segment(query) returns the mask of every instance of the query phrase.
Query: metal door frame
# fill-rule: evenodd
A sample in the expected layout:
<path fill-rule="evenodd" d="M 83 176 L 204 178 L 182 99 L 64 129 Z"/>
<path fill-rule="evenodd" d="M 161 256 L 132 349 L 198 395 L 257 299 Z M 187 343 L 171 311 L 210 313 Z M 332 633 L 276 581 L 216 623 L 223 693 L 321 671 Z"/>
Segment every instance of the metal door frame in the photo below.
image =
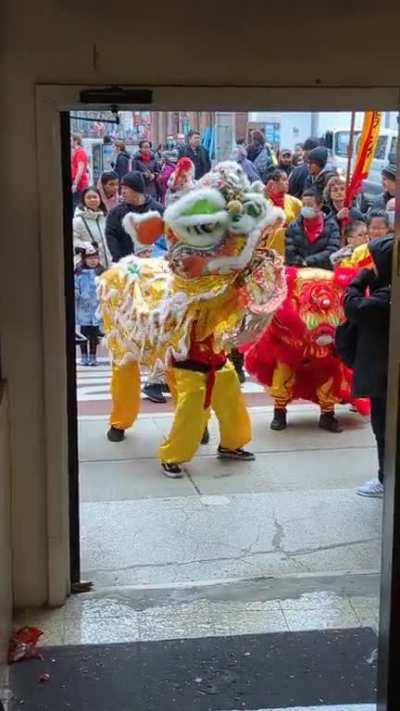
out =
<path fill-rule="evenodd" d="M 43 274 L 53 274 L 43 282 L 44 360 L 54 366 L 55 372 L 49 372 L 45 362 L 46 437 L 47 447 L 47 508 L 49 547 L 49 604 L 60 604 L 65 596 L 65 577 L 79 580 L 79 567 L 76 558 L 79 553 L 79 513 L 76 507 L 79 494 L 77 470 L 77 430 L 68 422 L 76 416 L 76 398 L 70 387 L 75 378 L 72 348 L 68 343 L 72 320 L 69 293 L 72 271 L 66 267 L 71 247 L 70 207 L 69 174 L 64 149 L 68 127 L 64 113 L 73 110 L 105 110 L 105 103 L 89 107 L 79 101 L 80 91 L 89 87 L 77 85 L 37 85 L 36 92 L 41 223 L 42 265 Z M 392 308 L 389 377 L 387 440 L 381 590 L 381 624 L 379 634 L 379 674 L 378 711 L 398 711 L 400 701 L 400 675 L 398 671 L 400 655 L 400 323 Z M 213 110 L 290 111 L 321 111 L 378 110 L 397 111 L 400 105 L 399 87 L 272 87 L 260 86 L 202 87 L 146 86 L 153 91 L 153 105 L 121 105 L 120 109 L 163 111 L 190 107 L 194 110 Z M 400 305 L 400 259 L 397 241 L 400 234 L 400 180 L 397 187 L 396 246 L 394 264 L 393 303 Z M 65 197 L 63 211 L 54 196 L 57 192 Z M 65 274 L 62 286 L 53 278 L 57 272 Z M 57 232 L 65 235 L 62 246 L 54 237 Z M 58 393 L 52 386 L 58 375 Z M 48 200 L 49 188 L 53 196 L 51 206 Z M 60 169 L 59 155 L 65 155 Z M 49 243 L 48 234 L 53 236 L 53 243 Z M 60 313 L 64 320 L 60 324 Z"/>

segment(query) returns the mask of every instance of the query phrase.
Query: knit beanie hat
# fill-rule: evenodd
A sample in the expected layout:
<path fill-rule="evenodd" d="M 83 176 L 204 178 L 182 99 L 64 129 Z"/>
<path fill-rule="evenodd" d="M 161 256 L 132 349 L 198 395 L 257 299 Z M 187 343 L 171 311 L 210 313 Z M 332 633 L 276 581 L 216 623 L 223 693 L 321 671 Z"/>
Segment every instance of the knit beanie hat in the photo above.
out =
<path fill-rule="evenodd" d="M 79 252 L 81 255 L 83 260 L 86 257 L 94 256 L 98 256 L 99 255 L 99 251 L 97 242 L 93 241 L 93 242 L 81 248 L 79 248 Z"/>
<path fill-rule="evenodd" d="M 308 162 L 316 164 L 322 168 L 326 165 L 328 158 L 328 150 L 324 147 L 320 146 L 311 150 L 308 156 Z"/>
<path fill-rule="evenodd" d="M 122 179 L 121 185 L 129 188 L 139 193 L 144 194 L 145 190 L 145 184 L 143 176 L 141 172 L 137 171 L 128 172 Z"/>
<path fill-rule="evenodd" d="M 391 180 L 396 180 L 396 164 L 392 164 L 388 163 L 382 170 L 382 176 L 387 178 Z"/>
<path fill-rule="evenodd" d="M 303 149 L 309 151 L 313 150 L 313 149 L 319 147 L 320 143 L 319 139 L 311 137 L 306 139 L 303 145 Z"/>

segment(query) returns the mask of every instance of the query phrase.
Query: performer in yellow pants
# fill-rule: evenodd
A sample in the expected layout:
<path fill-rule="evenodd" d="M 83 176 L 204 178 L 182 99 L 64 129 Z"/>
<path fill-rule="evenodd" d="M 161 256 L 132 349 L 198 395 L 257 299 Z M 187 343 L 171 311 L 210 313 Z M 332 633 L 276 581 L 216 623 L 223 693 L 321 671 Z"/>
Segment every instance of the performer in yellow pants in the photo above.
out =
<path fill-rule="evenodd" d="M 272 384 L 268 391 L 274 400 L 275 409 L 274 418 L 271 424 L 271 429 L 278 430 L 286 429 L 286 408 L 289 402 L 293 400 L 295 391 L 296 379 L 296 373 L 290 366 L 280 361 L 275 368 L 273 374 Z M 338 421 L 332 419 L 335 407 L 338 401 L 333 392 L 333 377 L 330 377 L 315 390 L 317 401 L 321 409 L 321 414 L 320 425 L 322 429 L 328 429 L 335 432 L 341 431 L 336 422 Z"/>
<path fill-rule="evenodd" d="M 130 361 L 122 366 L 113 365 L 112 369 L 111 392 L 113 405 L 110 420 L 110 428 L 107 434 L 109 441 L 118 442 L 124 440 L 124 431 L 133 425 L 139 413 L 141 400 L 141 393 L 140 370 L 137 361 Z"/>
<path fill-rule="evenodd" d="M 211 407 L 203 408 L 206 396 L 208 373 L 178 368 L 172 368 L 167 377 L 169 386 L 176 403 L 175 419 L 169 435 L 159 451 L 164 471 L 170 476 L 174 475 L 177 477 L 181 475 L 179 464 L 192 459 L 199 445 L 210 415 L 210 408 L 214 410 L 218 419 L 220 431 L 220 445 L 217 454 L 222 458 L 230 458 L 249 461 L 254 459 L 254 455 L 241 449 L 251 438 L 251 424 L 236 372 L 231 364 L 227 363 L 217 372 L 212 394 Z"/>

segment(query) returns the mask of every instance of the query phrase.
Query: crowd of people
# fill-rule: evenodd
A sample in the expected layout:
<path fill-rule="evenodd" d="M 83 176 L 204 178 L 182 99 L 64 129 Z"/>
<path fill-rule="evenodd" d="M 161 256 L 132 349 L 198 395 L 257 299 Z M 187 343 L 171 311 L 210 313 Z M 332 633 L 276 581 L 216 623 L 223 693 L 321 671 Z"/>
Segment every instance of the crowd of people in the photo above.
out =
<path fill-rule="evenodd" d="M 312 136 L 293 150 L 281 148 L 276 155 L 260 131 L 254 131 L 248 145 L 242 140 L 237 141 L 230 158 L 241 166 L 250 182 L 262 181 L 268 202 L 284 211 L 286 221 L 273 234 L 268 245 L 282 256 L 288 266 L 317 268 L 331 270 L 339 266 L 362 266 L 368 247 L 376 268 L 352 283 L 346 296 L 345 307 L 347 318 L 357 324 L 360 334 L 357 352 L 354 356 L 356 394 L 372 397 L 372 424 L 378 445 L 379 461 L 379 480 L 370 482 L 358 492 L 366 496 L 378 496 L 382 494 L 385 393 L 384 377 L 387 354 L 388 318 L 390 303 L 390 274 L 388 259 L 394 227 L 396 167 L 388 164 L 382 171 L 382 192 L 369 205 L 361 194 L 354 205 L 345 206 L 346 181 L 331 164 L 328 149 Z M 88 159 L 79 136 L 72 137 L 71 175 L 74 210 L 73 231 L 75 270 L 76 322 L 80 326 L 82 366 L 95 366 L 97 349 L 102 333 L 97 311 L 95 281 L 100 273 L 134 251 L 133 241 L 124 227 L 124 217 L 130 213 L 141 215 L 153 212 L 162 215 L 165 208 L 186 185 L 190 187 L 211 169 L 210 157 L 198 131 L 190 131 L 185 142 L 181 136 L 167 138 L 165 145 L 154 151 L 150 141 L 142 140 L 136 154 L 131 156 L 122 140 L 115 142 L 116 155 L 112 170 L 103 173 L 96 185 L 89 185 Z M 157 402 L 165 402 L 165 383 L 149 382 L 145 389 L 147 396 Z M 371 375 L 365 357 L 364 344 L 372 340 L 380 365 Z M 244 381 L 243 356 L 234 350 L 231 357 L 240 379 Z M 166 249 L 161 238 L 152 253 L 162 255 Z M 341 431 L 338 427 L 331 425 L 331 431 Z"/>

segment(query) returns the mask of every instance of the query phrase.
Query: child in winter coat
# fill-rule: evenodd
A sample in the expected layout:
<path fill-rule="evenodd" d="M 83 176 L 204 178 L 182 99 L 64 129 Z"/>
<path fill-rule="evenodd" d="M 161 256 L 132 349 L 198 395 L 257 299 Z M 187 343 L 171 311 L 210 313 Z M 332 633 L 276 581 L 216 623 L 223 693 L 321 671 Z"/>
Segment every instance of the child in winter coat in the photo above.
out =
<path fill-rule="evenodd" d="M 368 231 L 366 223 L 360 220 L 355 220 L 345 226 L 343 235 L 345 244 L 342 248 L 330 255 L 330 260 L 334 268 L 338 266 L 353 266 L 352 262 L 352 258 L 355 248 L 368 243 Z"/>
<path fill-rule="evenodd" d="M 163 159 L 162 168 L 157 180 L 159 185 L 160 194 L 160 198 L 163 205 L 165 205 L 165 199 L 168 188 L 168 181 L 172 174 L 175 170 L 178 159 L 178 150 L 166 150 L 163 154 Z"/>
<path fill-rule="evenodd" d="M 97 244 L 93 243 L 82 249 L 81 254 L 81 260 L 74 272 L 75 290 L 76 323 L 80 328 L 81 334 L 87 339 L 80 344 L 81 354 L 81 365 L 88 366 L 94 366 L 98 365 L 96 356 L 99 339 L 101 333 L 99 328 L 101 324 L 101 319 L 97 316 L 98 304 L 96 278 L 105 271 L 104 267 L 100 264 L 99 253 Z"/>

